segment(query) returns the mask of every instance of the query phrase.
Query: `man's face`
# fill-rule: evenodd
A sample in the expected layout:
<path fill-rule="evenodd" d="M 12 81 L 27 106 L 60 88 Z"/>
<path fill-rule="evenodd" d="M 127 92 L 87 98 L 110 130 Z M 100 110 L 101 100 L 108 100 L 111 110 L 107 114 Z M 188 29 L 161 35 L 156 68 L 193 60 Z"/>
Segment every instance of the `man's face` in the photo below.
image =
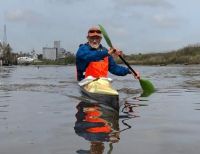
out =
<path fill-rule="evenodd" d="M 88 41 L 90 46 L 93 48 L 97 49 L 99 46 L 102 38 L 98 36 L 90 36 L 92 37 L 88 37 Z"/>

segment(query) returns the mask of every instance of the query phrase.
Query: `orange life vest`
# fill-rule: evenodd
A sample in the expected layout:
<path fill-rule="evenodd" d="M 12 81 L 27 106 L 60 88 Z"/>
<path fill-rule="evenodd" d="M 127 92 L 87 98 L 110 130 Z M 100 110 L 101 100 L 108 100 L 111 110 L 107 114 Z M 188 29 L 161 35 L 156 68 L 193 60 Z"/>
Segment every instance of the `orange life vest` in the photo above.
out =
<path fill-rule="evenodd" d="M 85 77 L 92 76 L 96 78 L 103 77 L 108 77 L 108 64 L 109 66 L 108 61 L 108 57 L 103 58 L 105 59 L 95 62 L 90 62 L 87 68 L 86 69 L 85 73 Z"/>
<path fill-rule="evenodd" d="M 88 132 L 95 133 L 110 133 L 111 131 L 111 127 L 108 125 L 104 125 L 106 126 L 99 127 L 95 127 L 86 129 Z"/>
<path fill-rule="evenodd" d="M 99 126 L 95 127 L 96 126 L 86 129 L 88 132 L 95 133 L 99 133 L 103 132 L 106 133 L 110 133 L 111 131 L 111 127 L 106 120 L 105 120 L 100 117 L 102 114 L 102 112 L 95 109 L 95 108 L 91 108 L 95 110 L 87 111 L 84 113 L 86 114 L 84 120 L 88 122 L 95 123 L 103 123 L 104 125 L 97 127 Z"/>

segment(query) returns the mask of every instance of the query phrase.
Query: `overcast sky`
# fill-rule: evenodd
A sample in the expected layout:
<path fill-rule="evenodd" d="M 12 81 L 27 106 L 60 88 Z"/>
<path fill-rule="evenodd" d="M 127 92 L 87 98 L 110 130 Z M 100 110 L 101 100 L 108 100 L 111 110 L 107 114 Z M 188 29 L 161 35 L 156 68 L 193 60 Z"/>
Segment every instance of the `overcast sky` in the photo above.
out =
<path fill-rule="evenodd" d="M 128 54 L 135 53 L 164 52 L 174 49 L 178 49 L 188 45 L 200 42 L 200 20 L 199 16 L 200 12 L 199 8 L 200 4 L 200 0 L 0 0 L 0 40 L 3 40 L 4 29 L 3 31 L 4 23 L 7 27 L 7 40 L 15 52 L 20 51 L 29 52 L 34 48 L 38 53 L 42 53 L 42 47 L 47 46 L 52 48 L 54 40 L 60 40 L 62 47 L 69 51 L 76 53 L 79 44 L 86 42 L 87 29 L 91 26 L 101 24 L 104 26 L 108 33 L 114 46 L 118 47 Z M 103 40 L 103 45 L 107 46 Z"/>

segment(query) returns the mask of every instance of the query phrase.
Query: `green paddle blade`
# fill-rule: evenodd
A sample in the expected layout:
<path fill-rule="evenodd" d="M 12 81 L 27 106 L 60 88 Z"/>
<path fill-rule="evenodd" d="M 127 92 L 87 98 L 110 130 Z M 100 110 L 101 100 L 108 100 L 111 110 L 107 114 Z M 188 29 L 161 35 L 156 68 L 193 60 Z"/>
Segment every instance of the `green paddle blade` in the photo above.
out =
<path fill-rule="evenodd" d="M 102 25 L 99 24 L 100 29 L 104 37 L 104 38 L 106 41 L 109 47 L 113 48 L 110 38 L 109 38 L 107 33 L 105 29 L 104 29 Z"/>
<path fill-rule="evenodd" d="M 155 92 L 155 89 L 152 83 L 148 80 L 140 79 L 139 81 L 141 86 L 143 90 L 143 92 L 141 96 L 143 97 L 147 97 L 148 96 L 154 92 Z"/>

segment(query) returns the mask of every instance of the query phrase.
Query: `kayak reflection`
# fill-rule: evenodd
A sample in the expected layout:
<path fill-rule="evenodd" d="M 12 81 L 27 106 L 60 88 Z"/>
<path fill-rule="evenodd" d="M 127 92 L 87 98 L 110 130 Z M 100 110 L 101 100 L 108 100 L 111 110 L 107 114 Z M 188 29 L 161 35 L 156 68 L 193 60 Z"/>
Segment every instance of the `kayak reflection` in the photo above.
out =
<path fill-rule="evenodd" d="M 82 137 L 86 140 L 90 141 L 90 150 L 78 150 L 77 153 L 96 153 L 100 154 L 103 153 L 105 147 L 104 146 L 104 142 L 108 142 L 113 143 L 119 142 L 120 138 L 119 137 L 119 112 L 112 108 L 106 107 L 96 103 L 90 103 L 81 101 L 77 106 L 76 120 L 74 129 L 76 134 Z"/>
<path fill-rule="evenodd" d="M 111 108 L 109 108 L 103 107 L 98 104 L 95 104 L 81 101 L 77 106 L 77 110 L 76 117 L 77 120 L 74 127 L 75 131 L 79 136 L 83 137 L 87 140 L 92 141 L 113 142 L 118 142 L 119 138 L 119 134 L 117 133 L 119 130 L 119 122 L 118 124 L 119 116 L 119 112 Z"/>

